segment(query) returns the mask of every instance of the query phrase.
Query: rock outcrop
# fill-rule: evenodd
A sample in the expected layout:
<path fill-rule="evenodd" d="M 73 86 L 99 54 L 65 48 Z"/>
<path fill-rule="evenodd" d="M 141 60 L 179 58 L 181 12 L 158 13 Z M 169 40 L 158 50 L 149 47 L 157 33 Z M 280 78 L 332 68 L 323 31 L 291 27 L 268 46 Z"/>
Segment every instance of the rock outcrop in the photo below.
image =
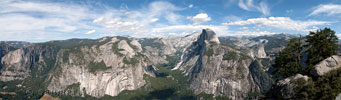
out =
<path fill-rule="evenodd" d="M 264 45 L 260 44 L 259 45 L 255 45 L 251 47 L 251 51 L 250 49 L 251 55 L 252 57 L 261 58 L 266 58 L 267 57 L 266 53 L 264 49 Z"/>
<path fill-rule="evenodd" d="M 65 95 L 74 95 L 79 96 L 90 95 L 96 97 L 100 97 L 107 95 L 115 96 L 124 90 L 134 90 L 139 88 L 146 83 L 143 79 L 144 74 L 155 76 L 156 72 L 154 67 L 147 67 L 151 64 L 146 57 L 140 52 L 142 49 L 139 43 L 126 37 L 107 37 L 97 40 L 74 39 L 62 41 L 54 41 L 45 43 L 37 44 L 12 51 L 4 56 L 1 62 L 3 66 L 0 77 L 1 81 L 24 80 L 28 77 L 35 76 L 42 79 L 42 83 L 46 81 L 47 86 L 46 87 L 49 92 L 60 92 L 65 93 L 71 89 L 79 92 Z M 42 86 L 43 89 L 46 86 Z"/>
<path fill-rule="evenodd" d="M 303 81 L 307 82 L 309 79 L 309 77 L 304 75 L 298 74 L 297 75 L 289 77 L 285 79 L 278 81 L 272 88 L 269 94 L 270 96 L 271 97 L 275 99 L 292 99 L 296 94 L 296 90 L 295 90 L 297 86 L 297 84 L 294 84 L 298 82 L 296 81 Z"/>
<path fill-rule="evenodd" d="M 59 56 L 56 63 L 58 69 L 57 74 L 52 74 L 50 77 L 52 82 L 47 86 L 48 90 L 53 92 L 57 92 L 65 90 L 69 86 L 75 84 L 79 84 L 79 91 L 82 91 L 79 95 L 84 95 L 83 90 L 87 95 L 90 95 L 96 97 L 101 97 L 105 95 L 115 96 L 119 94 L 122 90 L 134 90 L 142 87 L 145 83 L 143 76 L 146 72 L 146 74 L 155 76 L 153 67 L 147 67 L 149 62 L 146 62 L 147 58 L 143 55 L 137 52 L 141 50 L 138 43 L 132 41 L 131 43 L 129 39 L 123 38 L 125 39 L 113 39 L 109 42 L 105 43 L 102 45 L 82 46 L 78 47 L 78 51 L 72 51 L 72 49 L 65 49 L 59 52 Z M 69 56 L 60 57 L 64 55 L 68 55 Z"/>
<path fill-rule="evenodd" d="M 333 70 L 337 69 L 341 67 L 341 56 L 337 55 L 332 55 L 334 56 L 329 57 L 315 65 L 311 71 L 310 71 L 312 75 L 317 76 L 322 76 L 327 73 Z"/>
<path fill-rule="evenodd" d="M 274 82 L 268 73 L 264 72 L 263 67 L 263 66 L 260 62 L 259 60 L 255 60 L 249 67 L 249 69 L 253 78 L 254 82 L 258 85 L 261 90 L 261 91 L 263 94 L 268 92 L 271 88 L 271 87 L 274 83 Z"/>
<path fill-rule="evenodd" d="M 156 76 L 159 73 L 155 66 L 164 65 L 173 69 L 182 71 L 184 76 L 188 76 L 186 86 L 197 94 L 204 93 L 227 97 L 236 100 L 246 99 L 250 93 L 264 93 L 268 90 L 272 83 L 271 78 L 263 71 L 263 67 L 259 61 L 255 61 L 255 59 L 266 57 L 264 46 L 266 40 L 262 40 L 261 44 L 250 42 L 247 46 L 239 49 L 221 43 L 215 33 L 210 29 L 203 29 L 202 33 L 194 33 L 185 37 L 165 38 L 149 38 L 137 39 L 119 36 L 115 37 L 106 37 L 94 40 L 90 39 L 73 39 L 61 41 L 53 41 L 25 46 L 19 49 L 4 54 L 1 61 L 2 68 L 1 69 L 0 80 L 5 82 L 15 80 L 38 79 L 43 83 L 41 87 L 52 93 L 58 92 L 66 95 L 81 96 L 88 95 L 99 98 L 105 95 L 116 96 L 121 92 L 125 90 L 135 90 L 143 86 L 147 83 L 144 79 L 144 75 Z"/>
<path fill-rule="evenodd" d="M 3 65 L 2 72 L 0 76 L 1 81 L 22 80 L 29 76 L 32 69 L 37 70 L 43 72 L 42 70 L 49 69 L 53 67 L 53 62 L 56 58 L 56 55 L 59 49 L 55 46 L 51 46 L 43 45 L 45 46 L 37 45 L 19 49 L 12 51 L 7 54 L 2 58 L 1 63 Z M 46 75 L 47 73 L 42 73 Z"/>
<path fill-rule="evenodd" d="M 190 76 L 188 87 L 196 93 L 198 94 L 203 92 L 209 94 L 211 94 L 228 97 L 234 100 L 240 100 L 247 97 L 248 93 L 259 92 L 259 88 L 253 81 L 253 79 L 248 69 L 249 65 L 251 64 L 253 59 L 245 55 L 238 51 L 223 45 L 219 45 L 220 42 L 211 37 L 216 37 L 214 32 L 210 30 L 204 29 L 202 33 L 199 37 L 197 41 L 193 42 L 191 46 L 187 48 L 184 54 L 182 61 L 176 69 L 183 70 L 184 74 Z"/>
<path fill-rule="evenodd" d="M 3 56 L 4 56 L 10 51 L 14 50 L 15 48 L 11 46 L 4 42 L 0 42 L 0 63 Z"/>

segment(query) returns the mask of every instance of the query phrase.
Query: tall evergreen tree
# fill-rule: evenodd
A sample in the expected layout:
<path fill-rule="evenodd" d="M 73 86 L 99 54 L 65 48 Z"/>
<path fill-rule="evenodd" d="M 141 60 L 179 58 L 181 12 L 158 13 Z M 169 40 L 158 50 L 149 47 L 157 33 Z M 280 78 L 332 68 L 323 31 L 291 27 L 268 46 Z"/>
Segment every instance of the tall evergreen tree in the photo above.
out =
<path fill-rule="evenodd" d="M 329 28 L 326 28 L 318 30 L 315 32 L 310 32 L 310 34 L 306 36 L 307 40 L 306 39 L 307 44 L 306 46 L 308 49 L 308 60 L 307 65 L 308 65 L 305 69 L 305 73 L 309 74 L 309 72 L 312 68 L 314 65 L 327 58 L 333 55 L 337 54 L 338 44 L 337 46 L 338 40 L 338 39 L 336 35 L 335 36 L 335 31 L 334 31 Z"/>
<path fill-rule="evenodd" d="M 275 64 L 272 66 L 277 69 L 275 75 L 275 77 L 280 78 L 278 79 L 284 78 L 295 75 L 296 74 L 301 72 L 302 71 L 302 67 L 300 64 L 301 55 L 302 47 L 302 42 L 299 40 L 301 39 L 292 38 L 289 43 L 283 50 L 279 52 L 279 56 L 275 59 Z"/>

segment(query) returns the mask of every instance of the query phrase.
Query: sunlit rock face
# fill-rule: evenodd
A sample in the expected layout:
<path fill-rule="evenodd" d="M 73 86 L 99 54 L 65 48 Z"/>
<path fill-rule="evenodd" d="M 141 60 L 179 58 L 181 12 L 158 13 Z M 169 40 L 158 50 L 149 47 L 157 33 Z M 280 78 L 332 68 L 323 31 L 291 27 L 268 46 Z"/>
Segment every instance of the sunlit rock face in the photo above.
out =
<path fill-rule="evenodd" d="M 181 70 L 183 74 L 189 78 L 186 85 L 188 89 L 192 90 L 197 94 L 204 93 L 227 97 L 236 100 L 247 98 L 250 93 L 265 93 L 268 89 L 272 81 L 264 70 L 260 62 L 255 60 L 258 58 L 267 58 L 264 44 L 268 40 L 263 40 L 259 42 L 254 41 L 242 43 L 238 47 L 228 45 L 224 42 L 221 42 L 212 29 L 204 29 L 201 33 L 197 32 L 181 37 L 157 38 L 143 38 L 139 39 L 130 37 L 124 37 L 120 36 L 114 37 L 105 37 L 93 40 L 89 39 L 73 39 L 61 41 L 54 41 L 37 44 L 10 51 L 3 56 L 1 62 L 2 66 L 1 71 L 0 80 L 5 81 L 17 80 L 38 79 L 44 84 L 43 88 L 46 88 L 50 92 L 64 93 L 65 95 L 82 96 L 89 95 L 99 98 L 105 95 L 116 96 L 121 92 L 125 90 L 135 90 L 140 88 L 148 82 L 143 79 L 144 75 L 149 75 L 155 77 L 158 72 L 157 65 L 162 64 L 171 65 L 172 70 Z"/>
<path fill-rule="evenodd" d="M 204 29 L 202 33 L 199 37 L 197 41 L 193 42 L 191 46 L 187 48 L 183 56 L 182 61 L 176 69 L 183 70 L 184 74 L 190 76 L 188 87 L 196 93 L 198 94 L 203 92 L 205 93 L 225 96 L 230 98 L 234 100 L 240 100 L 247 97 L 248 93 L 253 92 L 259 92 L 260 88 L 255 84 L 249 70 L 249 67 L 254 59 L 244 54 L 239 51 L 226 46 L 220 45 L 220 41 L 216 37 L 215 33 L 209 29 Z"/>
<path fill-rule="evenodd" d="M 333 70 L 341 68 L 341 56 L 337 55 L 334 55 L 330 57 L 325 59 L 326 60 L 323 60 L 314 66 L 312 70 L 310 71 L 312 75 L 317 76 L 322 76 L 327 73 Z"/>
<path fill-rule="evenodd" d="M 134 40 L 124 37 L 107 37 L 99 40 L 66 40 L 66 43 L 72 42 L 76 41 L 76 45 L 72 46 L 61 45 L 63 41 L 61 43 L 57 42 L 51 42 L 43 45 L 36 45 L 15 50 L 10 52 L 3 57 L 2 62 L 3 68 L 0 77 L 1 81 L 22 80 L 33 75 L 36 76 L 45 76 L 47 84 L 47 89 L 52 92 L 59 92 L 67 90 L 71 86 L 76 84 L 80 85 L 77 88 L 80 92 L 72 94 L 82 96 L 86 94 L 96 97 L 100 97 L 107 95 L 115 96 L 124 90 L 134 90 L 140 88 L 146 83 L 143 79 L 144 74 L 155 76 L 155 71 L 154 67 L 147 67 L 149 64 L 146 59 L 148 59 L 141 53 L 142 51 L 141 44 Z M 38 73 L 40 72 L 49 72 L 47 73 Z"/>

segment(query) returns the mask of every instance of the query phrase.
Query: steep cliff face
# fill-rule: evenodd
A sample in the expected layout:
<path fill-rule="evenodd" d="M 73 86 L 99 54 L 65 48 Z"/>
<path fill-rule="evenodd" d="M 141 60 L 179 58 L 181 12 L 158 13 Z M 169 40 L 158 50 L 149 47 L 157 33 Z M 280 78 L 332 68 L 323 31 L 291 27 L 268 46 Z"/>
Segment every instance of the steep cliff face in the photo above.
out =
<path fill-rule="evenodd" d="M 154 74 L 145 70 L 148 64 L 148 60 L 141 52 L 141 47 L 139 43 L 135 40 L 131 40 L 125 37 L 121 37 L 117 38 L 116 37 L 112 38 L 106 38 L 104 44 L 98 44 L 86 46 L 81 46 L 70 49 L 64 49 L 60 51 L 56 62 L 56 66 L 57 71 L 50 76 L 51 82 L 48 86 L 49 91 L 57 92 L 62 91 L 69 88 L 67 87 L 74 84 L 78 84 L 78 88 L 77 88 L 80 92 L 76 95 L 85 95 L 81 93 L 85 93 L 95 97 L 101 97 L 105 95 L 115 96 L 119 94 L 122 90 L 134 90 L 144 85 L 143 74 L 147 73 L 150 74 Z"/>
<path fill-rule="evenodd" d="M 18 49 L 14 51 L 12 51 L 7 54 L 2 58 L 1 63 L 3 67 L 1 71 L 0 79 L 3 81 L 22 80 L 28 77 L 32 71 L 33 70 L 38 73 L 41 73 L 45 75 L 48 74 L 46 70 L 48 70 L 52 68 L 55 60 L 58 49 L 56 46 L 47 46 L 35 45 L 30 47 L 22 48 Z"/>
<path fill-rule="evenodd" d="M 74 39 L 63 41 L 54 41 L 45 43 L 37 44 L 12 51 L 5 55 L 1 62 L 3 66 L 0 77 L 1 81 L 24 80 L 30 77 L 34 77 L 34 76 L 42 78 L 41 83 L 46 83 L 47 90 L 51 92 L 59 92 L 68 95 L 84 96 L 86 94 L 96 97 L 100 97 L 107 95 L 115 96 L 123 90 L 134 90 L 144 85 L 143 75 L 146 74 L 155 76 L 155 69 L 152 67 L 147 67 L 150 63 L 149 59 L 141 53 L 142 49 L 141 45 L 135 40 L 130 39 L 126 37 L 107 37 L 96 40 Z"/>
<path fill-rule="evenodd" d="M 186 51 L 184 54 L 184 59 L 175 69 L 183 70 L 184 74 L 190 76 L 188 87 L 196 93 L 198 94 L 203 92 L 205 93 L 225 96 L 235 100 L 239 100 L 247 97 L 248 93 L 259 92 L 259 87 L 254 83 L 251 75 L 248 69 L 249 65 L 251 64 L 253 59 L 250 57 L 241 53 L 241 52 L 225 46 L 218 44 L 221 43 L 217 39 L 214 32 L 210 30 L 204 29 L 202 33 L 199 37 L 197 41 L 192 44 Z"/>
<path fill-rule="evenodd" d="M 263 70 L 263 66 L 259 60 L 255 60 L 249 67 L 249 69 L 255 83 L 258 85 L 261 90 L 261 91 L 263 94 L 267 92 L 271 89 L 271 87 L 274 83 L 274 82 L 268 73 L 264 72 Z"/>
<path fill-rule="evenodd" d="M 15 49 L 15 48 L 11 46 L 4 42 L 0 42 L 0 61 L 1 63 L 1 58 L 9 52 Z"/>
<path fill-rule="evenodd" d="M 144 78 L 144 74 L 152 76 L 157 76 L 158 68 L 165 72 L 177 72 L 173 75 L 182 75 L 181 70 L 186 77 L 180 77 L 188 81 L 182 81 L 180 85 L 186 85 L 188 89 L 192 90 L 197 94 L 204 93 L 227 97 L 236 100 L 244 99 L 255 93 L 265 93 L 268 89 L 271 81 L 265 72 L 260 62 L 255 62 L 254 60 L 265 56 L 264 44 L 251 44 L 242 49 L 231 48 L 234 46 L 225 45 L 225 42 L 221 42 L 213 31 L 209 29 L 205 29 L 200 33 L 195 33 L 182 37 L 160 38 L 149 38 L 137 39 L 129 37 L 106 37 L 98 39 L 72 39 L 61 41 L 53 41 L 26 46 L 16 50 L 6 53 L 2 59 L 1 63 L 3 67 L 1 70 L 0 80 L 6 82 L 14 80 L 21 80 L 22 83 L 28 82 L 31 84 L 21 84 L 24 86 L 41 86 L 41 91 L 46 91 L 65 95 L 78 96 L 83 96 L 88 95 L 99 98 L 107 95 L 112 96 L 116 96 L 124 90 L 136 90 L 144 86 L 148 88 L 148 83 Z M 173 78 L 173 76 L 168 76 L 165 78 Z"/>

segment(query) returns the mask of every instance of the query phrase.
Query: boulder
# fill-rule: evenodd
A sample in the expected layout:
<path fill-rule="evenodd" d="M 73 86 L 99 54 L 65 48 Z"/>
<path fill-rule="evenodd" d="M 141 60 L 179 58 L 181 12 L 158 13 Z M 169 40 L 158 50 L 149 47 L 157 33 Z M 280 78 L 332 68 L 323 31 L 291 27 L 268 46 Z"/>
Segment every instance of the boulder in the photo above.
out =
<path fill-rule="evenodd" d="M 340 61 L 341 63 L 341 57 L 338 55 L 334 55 L 330 57 L 329 57 L 315 65 L 311 71 L 310 72 L 312 75 L 317 76 L 322 76 L 327 73 L 333 70 L 340 68 L 341 66 Z"/>
<path fill-rule="evenodd" d="M 269 91 L 270 97 L 271 97 L 275 99 L 292 99 L 296 94 L 295 88 L 297 87 L 297 84 L 295 84 L 295 81 L 305 81 L 307 82 L 309 78 L 309 77 L 305 75 L 297 74 L 297 75 L 289 77 L 285 79 L 278 81 L 272 88 L 270 92 Z"/>

